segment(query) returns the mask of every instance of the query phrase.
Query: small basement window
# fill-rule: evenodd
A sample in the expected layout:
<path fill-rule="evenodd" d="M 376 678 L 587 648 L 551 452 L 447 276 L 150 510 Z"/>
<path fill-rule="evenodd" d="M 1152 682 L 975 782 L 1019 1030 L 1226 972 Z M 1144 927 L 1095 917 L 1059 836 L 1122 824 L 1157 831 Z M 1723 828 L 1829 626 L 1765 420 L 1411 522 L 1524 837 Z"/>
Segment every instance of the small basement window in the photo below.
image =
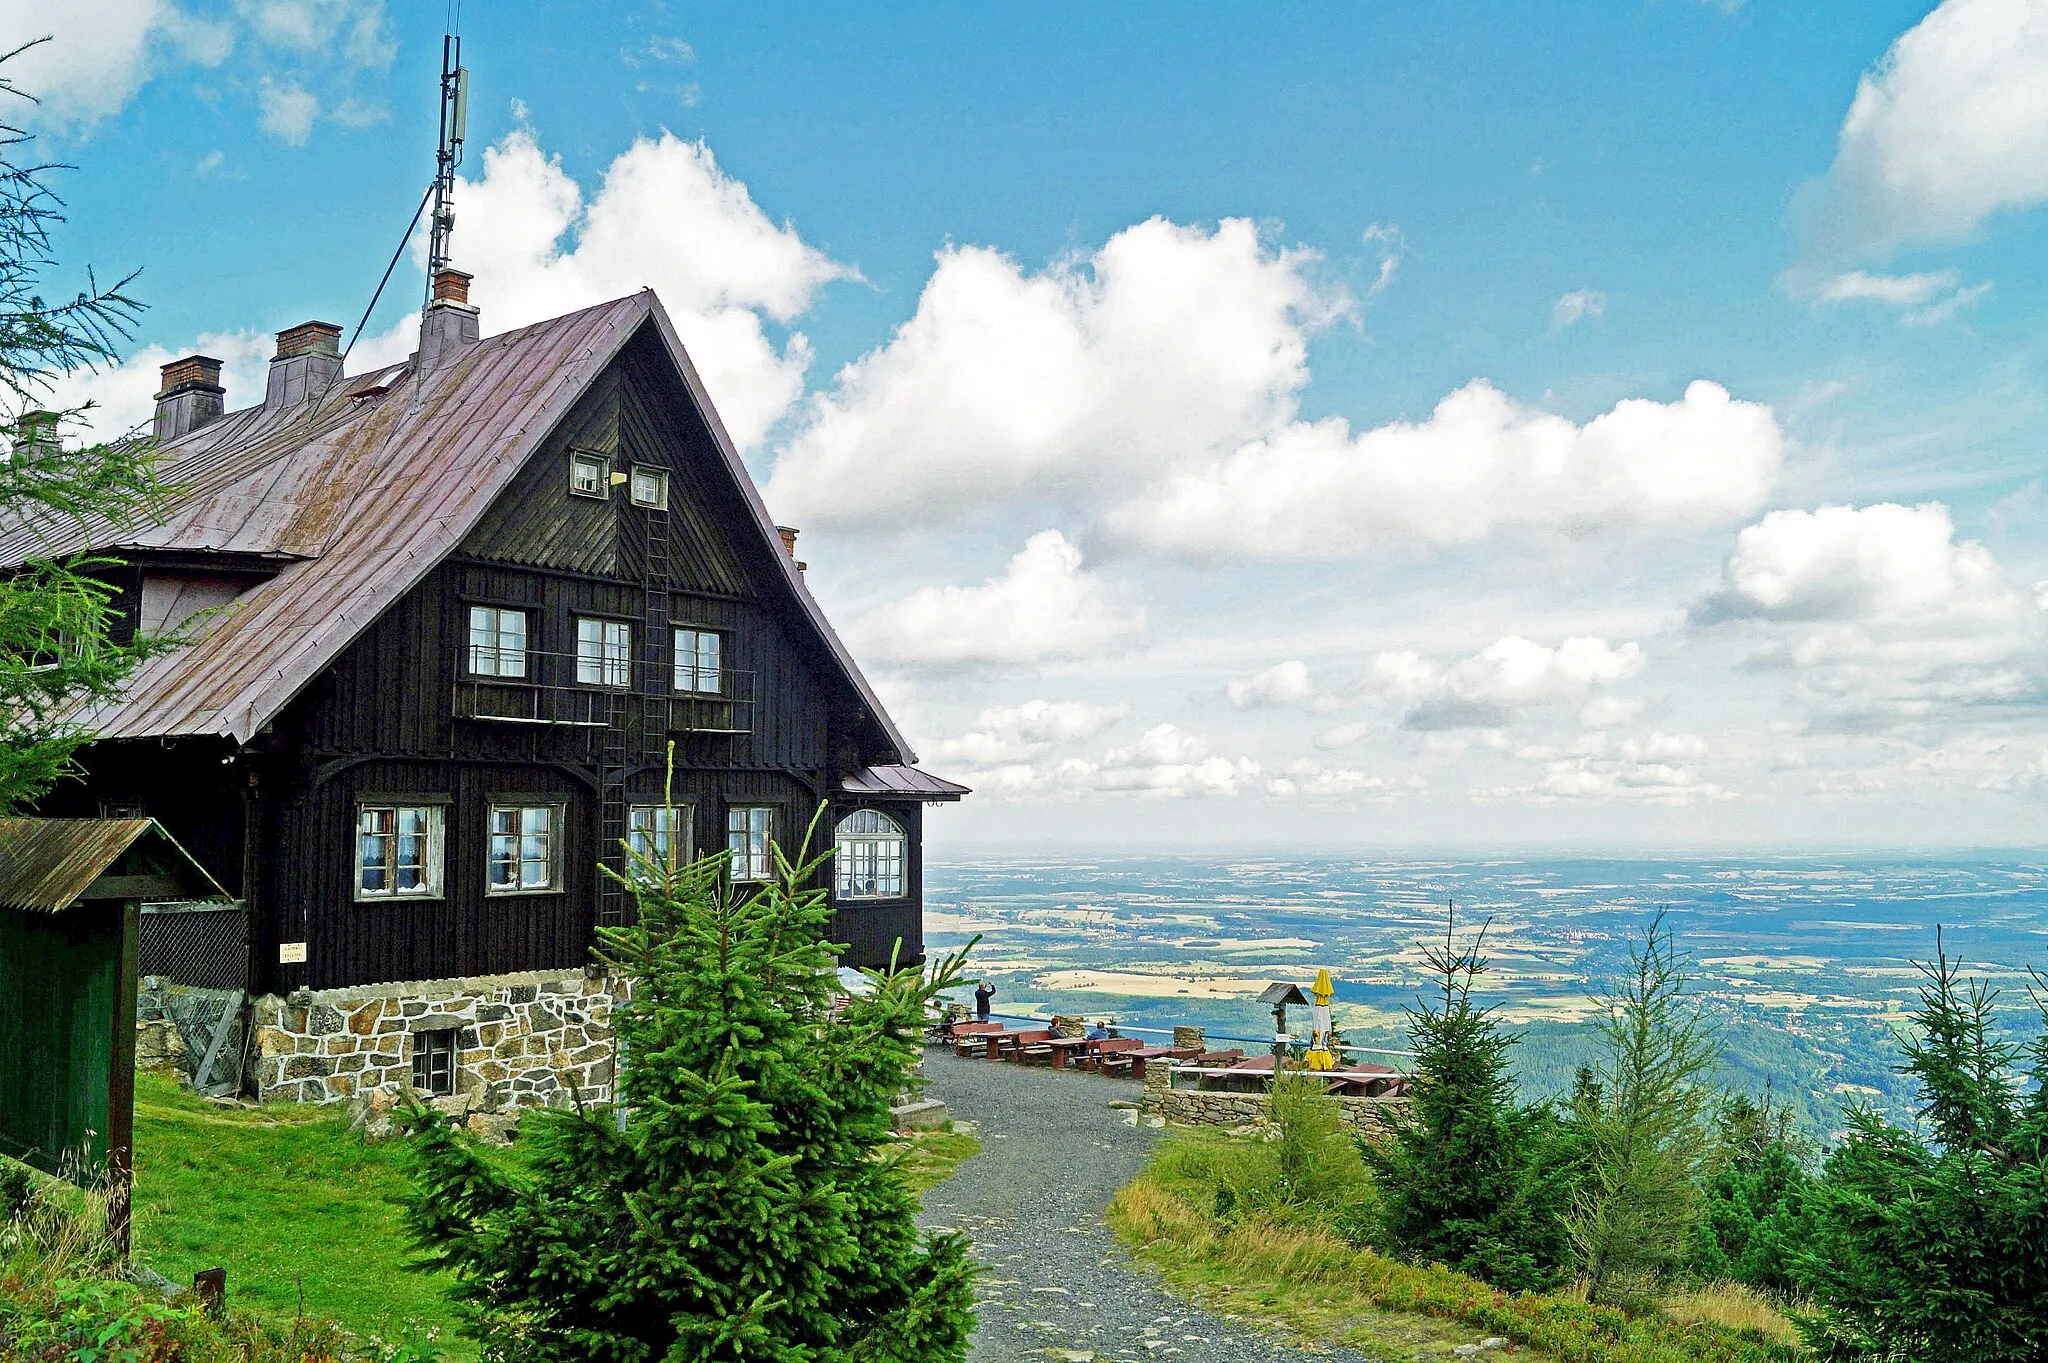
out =
<path fill-rule="evenodd" d="M 609 498 L 609 460 L 600 455 L 573 452 L 570 456 L 570 469 L 569 490 L 574 495 L 603 499 Z"/>
<path fill-rule="evenodd" d="M 413 1032 L 412 1084 L 415 1089 L 428 1096 L 449 1096 L 455 1093 L 458 1030 L 451 1028 Z"/>
<path fill-rule="evenodd" d="M 654 508 L 665 508 L 668 500 L 668 474 L 664 469 L 635 464 L 631 472 L 630 494 L 632 502 L 640 506 Z"/>

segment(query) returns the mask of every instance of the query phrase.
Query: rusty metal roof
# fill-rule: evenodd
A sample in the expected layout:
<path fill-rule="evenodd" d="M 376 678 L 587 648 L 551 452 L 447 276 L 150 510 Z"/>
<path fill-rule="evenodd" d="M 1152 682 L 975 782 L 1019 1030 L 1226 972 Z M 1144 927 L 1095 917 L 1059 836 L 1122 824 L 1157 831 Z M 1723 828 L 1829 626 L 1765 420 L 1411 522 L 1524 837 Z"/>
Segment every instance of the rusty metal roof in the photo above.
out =
<path fill-rule="evenodd" d="M 290 407 L 266 405 L 230 414 L 165 446 L 162 477 L 181 491 L 160 523 L 136 528 L 103 521 L 58 529 L 29 523 L 0 528 L 0 566 L 80 549 L 197 551 L 264 560 L 278 570 L 204 625 L 193 643 L 151 659 L 131 680 L 122 699 L 80 717 L 104 739 L 216 734 L 244 743 L 265 725 L 391 605 L 448 555 L 621 348 L 645 325 L 652 324 L 679 370 L 799 607 L 902 761 L 915 757 L 801 579 L 676 333 L 651 290 L 484 339 L 444 366 L 418 375 L 406 364 L 340 380 L 323 399 Z"/>
<path fill-rule="evenodd" d="M 955 801 L 972 792 L 970 788 L 944 779 L 909 765 L 889 764 L 863 767 L 843 778 L 840 788 L 846 793 L 865 796 L 906 797 L 927 802 Z"/>
<path fill-rule="evenodd" d="M 151 833 L 176 850 L 179 858 L 194 867 L 215 892 L 227 894 L 152 818 L 56 819 L 13 817 L 0 819 L 0 908 L 54 913 L 70 906 L 138 840 Z"/>

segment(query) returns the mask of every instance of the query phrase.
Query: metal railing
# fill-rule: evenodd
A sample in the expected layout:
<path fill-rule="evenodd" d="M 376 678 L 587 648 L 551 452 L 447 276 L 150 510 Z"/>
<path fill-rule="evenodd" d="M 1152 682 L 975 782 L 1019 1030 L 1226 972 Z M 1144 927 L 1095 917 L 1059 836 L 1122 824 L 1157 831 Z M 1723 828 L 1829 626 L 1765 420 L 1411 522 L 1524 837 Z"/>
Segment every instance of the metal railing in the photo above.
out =
<path fill-rule="evenodd" d="M 452 712 L 455 718 L 500 723 L 592 729 L 610 728 L 622 714 L 650 739 L 676 733 L 745 734 L 753 731 L 755 673 L 726 668 L 695 677 L 704 690 L 676 690 L 672 666 L 636 660 L 601 659 L 527 651 L 522 656 L 526 676 L 485 675 L 466 670 L 453 685 Z"/>
<path fill-rule="evenodd" d="M 1339 1053 L 1389 1056 L 1412 1060 L 1418 1054 L 1411 1050 L 1368 1047 L 1340 1044 L 1332 1049 Z M 1205 1041 L 1233 1041 L 1269 1047 L 1274 1044 L 1274 1036 L 1254 1037 L 1210 1032 L 1203 1028 Z M 1116 1035 L 1135 1034 L 1173 1037 L 1174 1029 L 1140 1027 L 1114 1023 L 1109 1029 Z M 988 1018 L 1048 1024 L 1054 1019 L 992 1011 Z M 1296 1041 L 1289 1044 L 1296 1050 L 1305 1050 L 1305 1043 Z"/>

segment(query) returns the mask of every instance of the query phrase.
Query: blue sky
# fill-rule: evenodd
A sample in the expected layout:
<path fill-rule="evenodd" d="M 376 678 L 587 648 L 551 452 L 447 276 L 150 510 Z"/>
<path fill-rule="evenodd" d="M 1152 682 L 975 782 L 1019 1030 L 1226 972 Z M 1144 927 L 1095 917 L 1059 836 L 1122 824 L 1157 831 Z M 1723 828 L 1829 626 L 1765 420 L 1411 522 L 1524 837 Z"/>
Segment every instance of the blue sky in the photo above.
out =
<path fill-rule="evenodd" d="M 983 791 L 937 826 L 957 840 L 1354 846 L 2032 844 L 2048 779 L 2041 488 L 2048 2 L 1836 3 L 1215 7 L 472 5 L 463 23 L 474 110 L 455 243 L 490 331 L 652 283 L 667 302 L 780 515 L 802 524 L 812 579 L 934 767 Z M 66 388 L 101 400 L 110 426 L 145 412 L 156 364 L 201 345 L 229 361 L 231 404 L 258 380 L 270 331 L 313 316 L 354 324 L 429 174 L 442 8 L 328 0 L 101 0 L 65 12 L 0 0 L 7 33 L 56 39 L 17 63 L 49 151 L 73 162 L 65 260 L 140 269 L 150 311 L 128 367 Z M 359 353 L 402 357 L 422 281 L 408 259 Z"/>

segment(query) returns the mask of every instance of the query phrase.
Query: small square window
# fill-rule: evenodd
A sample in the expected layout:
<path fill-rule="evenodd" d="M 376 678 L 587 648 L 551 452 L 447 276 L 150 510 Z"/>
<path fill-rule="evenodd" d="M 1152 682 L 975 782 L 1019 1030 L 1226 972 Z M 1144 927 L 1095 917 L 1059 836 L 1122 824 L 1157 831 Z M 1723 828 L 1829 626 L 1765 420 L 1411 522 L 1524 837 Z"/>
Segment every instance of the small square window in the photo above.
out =
<path fill-rule="evenodd" d="M 428 1096 L 447 1096 L 455 1094 L 458 1030 L 450 1028 L 412 1032 L 413 1045 L 412 1082 L 415 1089 Z"/>
<path fill-rule="evenodd" d="M 735 806 L 728 810 L 728 843 L 731 879 L 735 881 L 766 881 L 772 877 L 774 870 L 771 850 L 773 833 L 773 808 L 764 806 Z"/>
<path fill-rule="evenodd" d="M 630 489 L 632 503 L 643 507 L 666 508 L 668 495 L 668 476 L 666 470 L 637 464 L 632 468 Z"/>
<path fill-rule="evenodd" d="M 526 676 L 527 630 L 526 612 L 483 606 L 472 606 L 469 611 L 467 662 L 469 673 L 480 676 L 521 677 Z"/>
<path fill-rule="evenodd" d="M 548 892 L 560 889 L 562 810 L 561 805 L 493 805 L 489 813 L 487 892 L 494 895 Z"/>
<path fill-rule="evenodd" d="M 673 633 L 673 688 L 678 691 L 715 695 L 723 693 L 722 652 L 722 638 L 717 632 L 678 626 Z"/>
<path fill-rule="evenodd" d="M 628 819 L 628 844 L 635 856 L 631 869 L 637 874 L 648 868 L 643 862 L 654 868 L 678 869 L 690 862 L 692 809 L 688 806 L 643 805 L 630 805 Z"/>
<path fill-rule="evenodd" d="M 576 677 L 578 684 L 622 688 L 630 685 L 631 665 L 631 626 L 626 622 L 579 616 L 577 623 Z"/>
<path fill-rule="evenodd" d="M 441 893 L 444 810 L 437 805 L 361 805 L 358 810 L 356 896 L 360 901 L 396 898 L 437 898 Z"/>
<path fill-rule="evenodd" d="M 603 456 L 573 452 L 570 457 L 570 492 L 575 495 L 604 499 L 609 498 L 609 461 Z"/>

